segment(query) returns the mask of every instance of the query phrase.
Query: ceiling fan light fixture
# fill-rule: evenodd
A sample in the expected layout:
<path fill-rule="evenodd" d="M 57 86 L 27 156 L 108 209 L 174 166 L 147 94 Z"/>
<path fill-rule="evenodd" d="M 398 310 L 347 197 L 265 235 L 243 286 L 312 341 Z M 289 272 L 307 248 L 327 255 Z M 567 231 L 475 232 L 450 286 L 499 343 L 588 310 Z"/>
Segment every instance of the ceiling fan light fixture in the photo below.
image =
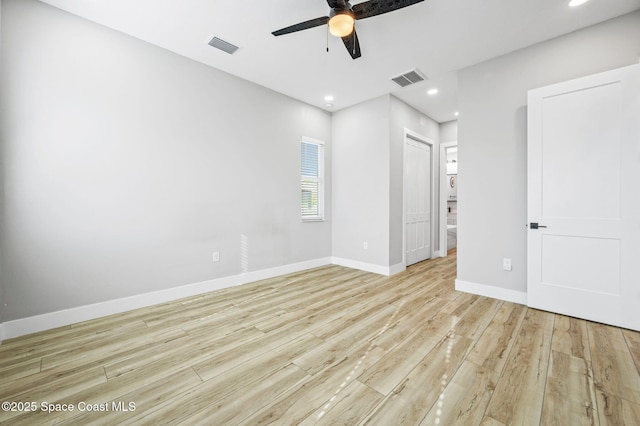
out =
<path fill-rule="evenodd" d="M 342 11 L 332 11 L 331 17 L 328 23 L 330 33 L 337 37 L 345 37 L 349 35 L 353 32 L 355 19 L 352 12 L 348 10 Z"/>

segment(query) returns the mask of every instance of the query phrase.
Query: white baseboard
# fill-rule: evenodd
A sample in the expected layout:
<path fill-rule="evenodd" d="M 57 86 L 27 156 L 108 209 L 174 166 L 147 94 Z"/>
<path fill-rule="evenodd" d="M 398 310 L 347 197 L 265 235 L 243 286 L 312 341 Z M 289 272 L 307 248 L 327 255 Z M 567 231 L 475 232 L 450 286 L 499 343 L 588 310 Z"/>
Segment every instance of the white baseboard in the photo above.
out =
<path fill-rule="evenodd" d="M 527 305 L 527 293 L 498 287 L 464 281 L 456 279 L 455 282 L 455 289 L 464 292 L 488 297 L 524 305 Z"/>
<path fill-rule="evenodd" d="M 158 291 L 69 309 L 0 323 L 0 341 L 33 333 L 132 310 L 168 302 L 179 299 L 243 284 L 297 272 L 304 270 L 331 264 L 331 258 L 321 258 L 313 260 L 230 276 Z"/>
<path fill-rule="evenodd" d="M 398 264 L 390 266 L 383 266 L 354 260 L 336 257 L 331 257 L 331 263 L 349 268 L 356 269 L 381 275 L 389 276 L 403 271 L 405 268 L 404 264 Z"/>
<path fill-rule="evenodd" d="M 405 263 L 399 263 L 395 265 L 391 265 L 389 268 L 389 275 L 393 275 L 397 274 L 406 270 L 406 267 Z"/>

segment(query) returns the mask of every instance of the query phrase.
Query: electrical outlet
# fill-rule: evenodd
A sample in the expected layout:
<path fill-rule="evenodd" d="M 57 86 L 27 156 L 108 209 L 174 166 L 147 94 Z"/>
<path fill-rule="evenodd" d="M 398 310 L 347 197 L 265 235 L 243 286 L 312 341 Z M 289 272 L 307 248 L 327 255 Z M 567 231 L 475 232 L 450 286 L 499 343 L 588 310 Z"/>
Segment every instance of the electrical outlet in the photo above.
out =
<path fill-rule="evenodd" d="M 213 262 L 219 262 L 220 260 L 220 253 L 219 251 L 215 251 L 214 253 L 213 251 Z"/>
<path fill-rule="evenodd" d="M 368 242 L 364 242 L 363 244 L 363 248 L 364 250 L 368 250 Z"/>
<path fill-rule="evenodd" d="M 504 258 L 503 261 L 503 270 L 508 271 L 512 271 L 512 262 L 510 258 Z"/>

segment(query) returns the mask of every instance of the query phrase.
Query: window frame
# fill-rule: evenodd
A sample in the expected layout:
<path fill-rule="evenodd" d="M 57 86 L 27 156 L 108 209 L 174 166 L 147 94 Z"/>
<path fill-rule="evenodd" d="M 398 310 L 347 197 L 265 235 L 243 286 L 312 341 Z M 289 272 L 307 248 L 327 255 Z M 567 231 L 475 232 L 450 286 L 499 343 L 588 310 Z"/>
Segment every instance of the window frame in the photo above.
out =
<path fill-rule="evenodd" d="M 300 144 L 300 196 L 300 217 L 303 222 L 316 222 L 325 220 L 325 142 L 323 141 L 307 137 L 302 137 Z M 313 180 L 317 182 L 317 215 L 305 215 L 303 208 L 303 201 L 304 181 Z M 313 145 L 317 147 L 317 170 L 318 176 L 303 175 L 303 148 L 305 144 L 309 145 Z"/>

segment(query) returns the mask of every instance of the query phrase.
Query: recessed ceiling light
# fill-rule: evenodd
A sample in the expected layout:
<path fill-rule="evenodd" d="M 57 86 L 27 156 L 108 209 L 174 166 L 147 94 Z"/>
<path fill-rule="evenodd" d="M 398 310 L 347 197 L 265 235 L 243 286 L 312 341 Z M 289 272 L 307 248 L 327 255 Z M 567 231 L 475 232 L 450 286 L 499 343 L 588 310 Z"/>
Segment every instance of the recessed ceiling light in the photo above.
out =
<path fill-rule="evenodd" d="M 325 101 L 328 102 L 332 102 L 334 99 L 335 98 L 331 95 L 326 95 L 324 98 Z"/>
<path fill-rule="evenodd" d="M 569 2 L 569 6 L 572 7 L 574 7 L 579 6 L 587 2 L 589 0 L 572 0 Z"/>
<path fill-rule="evenodd" d="M 432 88 L 427 91 L 427 94 L 431 96 L 436 95 L 438 93 L 438 89 L 436 88 Z"/>
<path fill-rule="evenodd" d="M 459 114 L 459 112 L 457 111 L 453 113 L 455 114 L 454 115 L 457 117 Z"/>

